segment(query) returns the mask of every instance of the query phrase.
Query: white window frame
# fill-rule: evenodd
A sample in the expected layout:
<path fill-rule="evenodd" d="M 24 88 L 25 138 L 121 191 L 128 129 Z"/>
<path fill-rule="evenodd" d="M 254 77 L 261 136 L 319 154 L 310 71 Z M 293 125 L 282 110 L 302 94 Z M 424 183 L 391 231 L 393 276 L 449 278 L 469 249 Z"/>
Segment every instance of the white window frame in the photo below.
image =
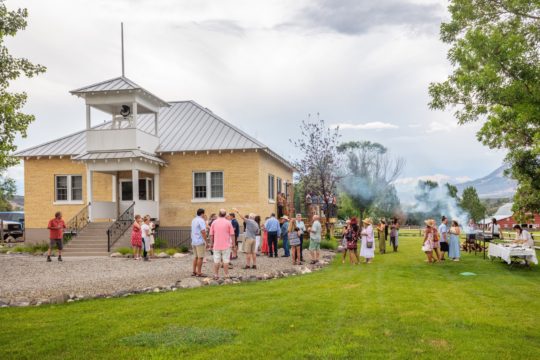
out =
<path fill-rule="evenodd" d="M 277 177 L 276 180 L 276 190 L 277 190 L 276 194 L 278 194 L 283 192 L 283 182 L 281 178 Z"/>
<path fill-rule="evenodd" d="M 267 183 L 268 181 L 267 187 L 268 185 L 267 189 L 268 195 L 267 193 L 269 203 L 275 203 L 275 198 L 276 194 L 275 189 L 276 191 L 275 184 L 275 179 L 276 179 L 275 175 L 271 174 L 268 174 L 268 178 Z"/>
<path fill-rule="evenodd" d="M 223 170 L 211 170 L 207 171 L 192 171 L 192 198 L 191 202 L 194 203 L 223 202 L 226 201 L 224 196 L 225 194 L 225 178 Z M 223 197 L 213 198 L 211 194 L 212 193 L 211 188 L 211 173 L 221 173 L 223 181 L 222 185 L 223 187 Z M 199 173 L 206 173 L 206 198 L 195 198 L 195 174 Z"/>
<path fill-rule="evenodd" d="M 137 201 L 154 201 L 155 192 L 155 188 L 153 188 L 154 179 L 149 177 L 138 178 L 139 182 L 140 180 L 144 180 L 145 183 L 146 197 L 145 199 L 140 199 L 138 195 L 137 197 Z M 119 191 L 120 201 L 125 202 L 131 202 L 135 200 L 123 200 L 122 195 L 123 195 L 122 186 L 123 183 L 133 183 L 132 179 L 120 179 L 120 184 Z M 152 196 L 150 199 L 149 196 L 148 196 L 150 192 L 149 193 L 151 187 L 152 189 Z M 140 187 L 139 185 L 139 189 L 140 191 Z"/>
<path fill-rule="evenodd" d="M 82 174 L 54 174 L 54 186 L 53 203 L 54 205 L 73 204 L 84 204 L 84 196 L 83 189 L 84 187 L 83 182 L 83 178 Z M 67 200 L 57 200 L 57 177 L 67 177 Z M 81 177 L 81 200 L 72 200 L 72 177 Z"/>
<path fill-rule="evenodd" d="M 122 198 L 123 192 L 123 188 L 122 190 L 123 184 L 124 183 L 132 183 L 132 180 L 130 179 L 120 179 L 119 182 L 120 183 L 119 190 L 119 198 L 121 202 L 132 202 L 133 200 L 134 199 L 129 200 L 125 200 Z M 132 185 L 133 187 L 133 184 Z"/>

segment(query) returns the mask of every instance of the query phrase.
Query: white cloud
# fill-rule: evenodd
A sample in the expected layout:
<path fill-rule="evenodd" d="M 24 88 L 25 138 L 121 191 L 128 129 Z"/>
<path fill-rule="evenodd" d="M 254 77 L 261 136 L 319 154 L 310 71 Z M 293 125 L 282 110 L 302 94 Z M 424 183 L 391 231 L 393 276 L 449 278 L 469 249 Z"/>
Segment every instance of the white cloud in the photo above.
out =
<path fill-rule="evenodd" d="M 430 122 L 426 131 L 427 133 L 442 132 L 449 132 L 453 130 L 458 127 L 457 123 L 455 122 L 443 122 L 433 121 L 431 122 Z"/>
<path fill-rule="evenodd" d="M 341 129 L 364 130 L 375 130 L 392 129 L 396 129 L 400 127 L 394 124 L 377 121 L 371 122 L 356 124 L 352 123 L 344 123 L 334 124 L 330 126 L 334 128 L 338 127 Z"/>

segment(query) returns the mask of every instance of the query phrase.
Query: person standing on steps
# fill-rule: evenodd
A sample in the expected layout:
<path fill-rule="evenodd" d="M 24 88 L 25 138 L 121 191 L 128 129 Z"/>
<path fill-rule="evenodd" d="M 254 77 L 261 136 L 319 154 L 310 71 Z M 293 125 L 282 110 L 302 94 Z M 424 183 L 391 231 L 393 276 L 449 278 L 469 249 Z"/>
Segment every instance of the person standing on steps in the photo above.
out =
<path fill-rule="evenodd" d="M 49 221 L 48 226 L 50 233 L 49 239 L 50 239 L 47 258 L 47 262 L 51 262 L 51 252 L 53 247 L 56 246 L 58 250 L 58 261 L 63 261 L 61 255 L 63 247 L 63 231 L 66 227 L 61 212 L 56 212 L 54 218 Z"/>

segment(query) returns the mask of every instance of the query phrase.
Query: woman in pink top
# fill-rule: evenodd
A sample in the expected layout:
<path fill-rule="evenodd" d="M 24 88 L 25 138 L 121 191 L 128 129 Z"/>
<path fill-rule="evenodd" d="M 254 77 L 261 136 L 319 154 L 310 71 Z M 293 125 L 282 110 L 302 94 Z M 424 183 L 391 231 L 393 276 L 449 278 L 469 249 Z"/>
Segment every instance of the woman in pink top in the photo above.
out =
<path fill-rule="evenodd" d="M 135 220 L 132 227 L 131 240 L 131 244 L 133 248 L 133 254 L 134 260 L 139 260 L 140 258 L 141 251 L 142 245 L 142 233 L 141 228 L 142 218 L 140 215 L 136 215 Z"/>

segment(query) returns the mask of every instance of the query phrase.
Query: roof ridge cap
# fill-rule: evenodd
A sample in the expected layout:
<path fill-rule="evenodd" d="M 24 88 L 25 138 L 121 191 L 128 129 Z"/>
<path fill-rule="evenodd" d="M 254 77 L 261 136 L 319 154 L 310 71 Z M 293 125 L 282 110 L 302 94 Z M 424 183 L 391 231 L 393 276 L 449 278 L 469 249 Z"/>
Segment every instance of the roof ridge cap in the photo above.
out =
<path fill-rule="evenodd" d="M 259 141 L 243 131 L 231 123 L 229 122 L 217 115 L 207 108 L 204 107 L 193 100 L 190 100 L 186 102 L 188 102 L 192 103 L 192 104 L 208 114 L 216 118 L 218 121 L 227 126 L 241 135 L 247 138 L 251 141 L 255 143 L 257 145 L 262 149 L 268 148 L 268 146 Z"/>

